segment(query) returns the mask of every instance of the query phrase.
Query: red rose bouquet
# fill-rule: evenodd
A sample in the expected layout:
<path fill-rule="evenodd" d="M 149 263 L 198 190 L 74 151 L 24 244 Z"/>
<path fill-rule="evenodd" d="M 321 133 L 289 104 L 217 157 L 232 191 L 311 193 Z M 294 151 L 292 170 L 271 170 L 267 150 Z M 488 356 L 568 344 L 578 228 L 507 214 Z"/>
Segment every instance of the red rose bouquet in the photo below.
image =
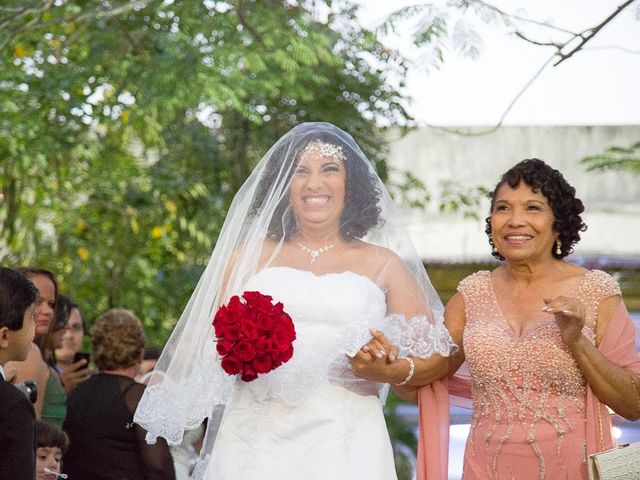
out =
<path fill-rule="evenodd" d="M 241 379 L 246 382 L 255 380 L 259 374 L 267 373 L 288 361 L 293 355 L 293 342 L 296 337 L 294 326 L 290 317 L 284 310 L 282 303 L 273 304 L 272 297 L 258 292 L 248 291 L 242 294 L 243 301 L 237 296 L 233 296 L 226 305 L 220 307 L 212 322 L 217 340 L 217 352 L 222 358 L 221 365 L 224 371 L 230 375 L 241 374 Z"/>

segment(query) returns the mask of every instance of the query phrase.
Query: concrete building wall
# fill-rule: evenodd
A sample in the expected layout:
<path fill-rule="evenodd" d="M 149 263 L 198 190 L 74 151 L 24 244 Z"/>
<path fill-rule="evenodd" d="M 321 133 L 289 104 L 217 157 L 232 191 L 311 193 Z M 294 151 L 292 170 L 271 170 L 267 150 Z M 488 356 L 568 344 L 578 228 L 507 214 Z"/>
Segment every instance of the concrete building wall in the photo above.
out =
<path fill-rule="evenodd" d="M 390 162 L 393 168 L 411 171 L 426 184 L 430 192 L 436 195 L 442 181 L 455 181 L 467 187 L 482 186 L 491 189 L 504 171 L 522 159 L 537 157 L 559 169 L 575 189 L 587 208 L 583 218 L 589 228 L 576 248 L 575 256 L 609 256 L 640 260 L 640 176 L 613 171 L 602 173 L 587 172 L 580 161 L 584 157 L 601 153 L 611 146 L 627 147 L 640 141 L 640 126 L 505 126 L 490 134 L 463 136 L 432 127 L 419 128 L 402 137 L 395 131 L 389 132 L 390 148 Z M 466 262 L 490 259 L 483 220 L 488 210 L 488 202 L 483 205 L 481 220 L 464 219 L 460 215 L 442 214 L 435 209 L 438 195 L 427 213 L 407 212 L 408 227 L 415 245 L 425 260 Z M 472 134 L 486 129 L 480 127 L 463 128 Z"/>

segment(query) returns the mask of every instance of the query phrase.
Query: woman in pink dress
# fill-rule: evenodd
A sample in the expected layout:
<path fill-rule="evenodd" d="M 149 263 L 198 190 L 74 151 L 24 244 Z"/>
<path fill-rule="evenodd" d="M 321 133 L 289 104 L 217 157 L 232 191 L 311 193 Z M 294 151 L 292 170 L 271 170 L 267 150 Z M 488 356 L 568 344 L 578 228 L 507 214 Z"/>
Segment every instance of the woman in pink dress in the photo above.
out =
<path fill-rule="evenodd" d="M 620 288 L 611 276 L 599 270 L 590 271 L 564 260 L 586 227 L 580 216 L 585 208 L 563 176 L 539 159 L 522 161 L 505 173 L 491 195 L 491 212 L 486 229 L 494 256 L 505 262 L 495 270 L 478 272 L 464 279 L 445 309 L 445 322 L 460 350 L 451 358 L 412 359 L 415 366 L 405 385 L 395 388 L 408 399 L 420 400 L 420 435 L 418 479 L 447 479 L 448 394 L 471 398 L 473 411 L 471 429 L 465 449 L 463 473 L 464 480 L 507 479 L 587 479 L 587 455 L 613 447 L 611 424 L 605 405 L 626 419 L 640 419 L 640 358 L 635 346 L 635 329 L 622 302 Z M 373 357 L 388 351 L 387 363 L 394 363 L 395 351 L 380 333 L 364 350 Z M 449 379 L 466 360 L 468 377 Z"/>

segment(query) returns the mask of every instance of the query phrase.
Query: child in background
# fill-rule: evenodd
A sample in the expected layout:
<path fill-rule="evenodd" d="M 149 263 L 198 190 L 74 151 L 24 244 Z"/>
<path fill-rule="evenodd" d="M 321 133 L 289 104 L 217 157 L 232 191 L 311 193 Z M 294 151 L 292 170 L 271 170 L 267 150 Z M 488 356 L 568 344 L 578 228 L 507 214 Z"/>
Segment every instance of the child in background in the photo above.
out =
<path fill-rule="evenodd" d="M 55 480 L 59 477 L 65 479 L 66 475 L 60 473 L 62 455 L 66 453 L 69 443 L 67 435 L 55 425 L 48 422 L 36 421 L 35 428 L 36 465 L 35 472 L 35 480 Z"/>
<path fill-rule="evenodd" d="M 35 304 L 37 288 L 21 274 L 11 269 L 0 267 L 0 406 L 0 478 L 15 480 L 32 480 L 34 468 L 34 426 L 35 414 L 33 405 L 26 395 L 8 381 L 4 368 L 9 361 L 25 361 L 32 346 L 35 330 Z"/>

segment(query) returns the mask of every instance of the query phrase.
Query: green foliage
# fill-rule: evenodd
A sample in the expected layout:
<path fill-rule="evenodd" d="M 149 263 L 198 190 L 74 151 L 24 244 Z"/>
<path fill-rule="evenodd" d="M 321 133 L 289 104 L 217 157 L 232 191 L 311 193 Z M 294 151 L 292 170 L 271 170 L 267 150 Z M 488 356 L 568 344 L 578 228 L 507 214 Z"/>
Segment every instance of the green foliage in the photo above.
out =
<path fill-rule="evenodd" d="M 481 0 L 451 0 L 442 5 L 438 5 L 431 3 L 423 3 L 400 8 L 393 12 L 380 26 L 377 31 L 386 36 L 392 32 L 411 32 L 413 43 L 427 54 L 420 57 L 420 63 L 424 68 L 441 66 L 445 60 L 445 54 L 450 51 L 463 56 L 474 59 L 478 57 L 482 46 L 482 38 L 477 32 L 479 26 L 483 24 L 500 23 L 504 25 L 510 25 L 510 18 L 494 7 Z"/>
<path fill-rule="evenodd" d="M 615 146 L 609 147 L 603 154 L 586 157 L 580 161 L 586 166 L 588 171 L 603 171 L 612 170 L 625 171 L 635 175 L 640 175 L 640 142 L 626 148 Z"/>
<path fill-rule="evenodd" d="M 398 412 L 396 408 L 404 403 L 392 390 L 388 396 L 384 411 L 386 424 L 392 443 L 394 453 L 394 457 L 398 480 L 412 480 L 416 461 L 415 454 L 417 447 L 417 440 L 414 428 Z"/>
<path fill-rule="evenodd" d="M 386 173 L 384 141 L 378 125 L 408 122 L 400 94 L 388 79 L 405 77 L 404 60 L 381 45 L 374 34 L 357 25 L 354 8 L 347 2 L 224 1 L 79 1 L 17 0 L 0 5 L 0 189 L 6 196 L 0 213 L 5 225 L 0 237 L 0 252 L 4 265 L 35 264 L 58 273 L 62 291 L 76 298 L 90 321 L 111 305 L 131 308 L 144 320 L 151 343 L 164 343 L 211 253 L 231 199 L 257 161 L 277 138 L 299 122 L 324 120 L 336 124 L 351 133 L 384 177 Z"/>
<path fill-rule="evenodd" d="M 479 219 L 479 212 L 481 212 L 482 201 L 488 197 L 488 190 L 481 186 L 469 187 L 465 187 L 453 181 L 443 181 L 441 184 L 441 196 L 439 208 L 441 213 L 453 213 L 460 214 L 465 218 Z"/>

